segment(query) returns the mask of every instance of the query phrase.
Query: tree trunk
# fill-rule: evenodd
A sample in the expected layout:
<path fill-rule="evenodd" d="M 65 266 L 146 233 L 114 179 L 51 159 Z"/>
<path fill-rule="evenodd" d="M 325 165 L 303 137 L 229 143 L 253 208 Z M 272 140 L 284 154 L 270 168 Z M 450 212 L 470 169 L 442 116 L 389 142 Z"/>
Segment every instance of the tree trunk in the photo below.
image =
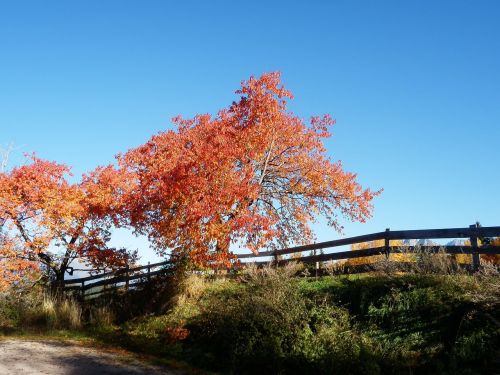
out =
<path fill-rule="evenodd" d="M 64 286 L 64 280 L 66 269 L 66 267 L 62 267 L 58 269 L 53 269 L 54 275 L 55 273 L 55 278 L 52 282 L 51 284 L 51 288 L 52 292 L 57 293 L 57 294 L 62 293 Z"/>

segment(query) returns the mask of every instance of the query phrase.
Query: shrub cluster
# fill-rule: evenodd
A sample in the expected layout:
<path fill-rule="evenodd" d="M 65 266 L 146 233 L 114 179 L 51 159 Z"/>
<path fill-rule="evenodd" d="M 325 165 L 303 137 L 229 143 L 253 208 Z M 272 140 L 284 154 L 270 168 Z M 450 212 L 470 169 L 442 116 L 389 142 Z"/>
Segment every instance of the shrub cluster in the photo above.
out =
<path fill-rule="evenodd" d="M 226 286 L 206 290 L 202 297 L 192 303 L 191 316 L 163 322 L 172 327 L 183 327 L 190 333 L 180 340 L 184 357 L 199 365 L 231 373 L 313 373 L 346 374 L 407 373 L 476 374 L 493 372 L 500 347 L 498 273 L 488 274 L 488 270 L 473 276 L 462 273 L 441 275 L 431 273 L 396 275 L 380 274 L 373 276 L 296 279 L 294 269 L 282 270 L 265 269 L 251 271 L 240 283 L 228 282 Z"/>
<path fill-rule="evenodd" d="M 354 331 L 348 311 L 344 308 L 329 304 L 324 300 L 316 301 L 305 299 L 298 285 L 299 281 L 290 275 L 297 273 L 292 266 L 281 270 L 266 269 L 250 271 L 243 280 L 247 287 L 210 293 L 202 303 L 200 311 L 187 325 L 190 335 L 186 343 L 192 358 L 203 365 L 231 372 L 242 373 L 379 373 L 379 368 L 371 359 L 370 343 Z"/>
<path fill-rule="evenodd" d="M 301 272 L 294 266 L 277 269 L 250 269 L 238 279 L 208 279 L 192 273 L 170 274 L 149 289 L 107 299 L 88 301 L 82 307 L 73 300 L 50 297 L 35 287 L 30 293 L 2 295 L 0 299 L 0 327 L 31 326 L 73 329 L 88 328 L 101 339 L 136 350 L 189 362 L 194 365 L 223 373 L 254 374 L 407 374 L 487 374 L 495 372 L 500 346 L 500 278 L 496 267 L 485 267 L 482 272 L 472 275 L 462 272 L 435 274 L 435 266 L 426 264 L 422 272 L 401 273 L 385 269 L 377 274 L 354 276 L 331 276 L 319 278 L 296 278 Z"/>
<path fill-rule="evenodd" d="M 12 288 L 4 292 L 0 297 L 0 330 L 7 332 L 18 329 L 80 329 L 82 326 L 82 309 L 79 303 L 73 299 L 46 292 L 39 285 L 34 287 Z"/>

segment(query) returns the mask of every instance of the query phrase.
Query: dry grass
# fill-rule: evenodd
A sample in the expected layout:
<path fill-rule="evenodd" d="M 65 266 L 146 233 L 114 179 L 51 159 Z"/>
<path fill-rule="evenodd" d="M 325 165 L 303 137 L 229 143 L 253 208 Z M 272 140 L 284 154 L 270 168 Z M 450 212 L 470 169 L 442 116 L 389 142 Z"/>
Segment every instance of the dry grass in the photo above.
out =
<path fill-rule="evenodd" d="M 36 317 L 39 319 L 44 320 L 50 328 L 64 328 L 77 329 L 82 327 L 82 310 L 79 304 L 71 298 L 65 298 L 52 295 L 46 294 L 43 299 L 40 310 L 39 312 L 35 311 L 35 315 L 40 312 L 42 316 Z"/>
<path fill-rule="evenodd" d="M 245 268 L 241 278 L 243 282 L 252 283 L 261 283 L 264 281 L 274 281 L 272 280 L 280 281 L 288 279 L 299 274 L 304 270 L 304 265 L 299 262 L 287 262 L 284 266 L 280 267 L 274 267 L 271 265 L 266 265 L 263 267 L 258 267 L 254 264 L 250 264 Z"/>
<path fill-rule="evenodd" d="M 487 262 L 483 262 L 482 266 L 479 272 L 476 272 L 473 276 L 471 280 L 472 285 L 470 286 L 469 290 L 466 294 L 470 297 L 472 301 L 486 307 L 493 309 L 497 309 L 500 305 L 500 272 L 496 264 Z M 500 322 L 496 324 L 500 327 Z"/>
<path fill-rule="evenodd" d="M 465 272 L 451 255 L 447 254 L 444 249 L 439 249 L 438 252 L 432 252 L 418 246 L 412 252 L 408 253 L 401 249 L 401 253 L 392 254 L 388 257 L 381 257 L 378 262 L 372 264 L 375 272 L 389 275 L 403 272 L 417 274 L 432 274 L 451 275 L 462 274 Z"/>
<path fill-rule="evenodd" d="M 115 315 L 111 309 L 107 306 L 95 306 L 97 307 L 92 307 L 90 311 L 89 322 L 92 326 L 99 327 L 106 327 L 110 326 L 114 323 L 115 319 Z"/>
<path fill-rule="evenodd" d="M 196 274 L 187 274 L 178 280 L 178 293 L 171 299 L 170 303 L 175 306 L 183 305 L 189 301 L 199 299 L 202 295 L 208 285 L 208 281 L 206 280 L 205 276 Z"/>
<path fill-rule="evenodd" d="M 330 276 L 339 275 L 344 274 L 346 266 L 345 262 L 339 261 L 331 261 L 324 264 L 323 265 L 323 270 Z"/>

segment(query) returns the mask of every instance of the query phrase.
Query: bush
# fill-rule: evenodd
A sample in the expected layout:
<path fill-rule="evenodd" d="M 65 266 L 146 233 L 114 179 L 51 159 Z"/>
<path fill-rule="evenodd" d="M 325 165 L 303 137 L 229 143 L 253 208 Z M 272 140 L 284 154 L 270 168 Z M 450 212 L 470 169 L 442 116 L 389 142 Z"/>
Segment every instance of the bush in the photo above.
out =
<path fill-rule="evenodd" d="M 365 374 L 388 373 L 491 373 L 498 348 L 499 331 L 495 324 L 498 319 L 498 275 L 490 270 L 471 276 L 462 273 L 445 275 L 427 274 L 380 274 L 369 276 L 350 276 L 303 279 L 297 278 L 297 267 L 282 269 L 250 269 L 237 281 L 207 281 L 196 276 L 185 277 L 177 284 L 178 292 L 170 301 L 170 309 L 163 315 L 140 318 L 127 323 L 123 332 L 127 332 L 135 347 L 190 361 L 195 365 L 229 373 L 293 373 Z"/>
<path fill-rule="evenodd" d="M 78 329 L 82 327 L 82 310 L 78 302 L 73 299 L 48 293 L 46 293 L 42 287 L 36 286 L 29 288 L 19 289 L 14 286 L 0 296 L 0 328 L 4 331 L 9 331 L 34 328 L 39 329 Z"/>
<path fill-rule="evenodd" d="M 110 326 L 116 321 L 115 314 L 110 307 L 105 305 L 99 306 L 91 305 L 89 309 L 89 316 L 88 321 L 89 325 L 93 328 L 105 328 Z"/>
<path fill-rule="evenodd" d="M 251 271 L 244 280 L 246 287 L 234 290 L 229 293 L 213 293 L 203 301 L 201 312 L 187 326 L 191 334 L 187 342 L 193 358 L 203 358 L 203 364 L 237 373 L 304 373 L 308 372 L 327 373 L 377 373 L 377 366 L 365 366 L 363 359 L 368 358 L 365 342 L 353 331 L 348 312 L 344 309 L 322 303 L 317 304 L 304 299 L 297 285 L 297 281 L 289 276 L 297 272 L 293 266 L 282 269 L 274 270 L 270 268 Z"/>
<path fill-rule="evenodd" d="M 261 269 L 251 268 L 240 274 L 238 280 L 209 279 L 185 272 L 166 276 L 148 289 L 131 292 L 125 295 L 87 301 L 85 305 L 85 322 L 100 339 L 138 351 L 189 361 L 195 365 L 226 373 L 283 374 L 307 373 L 350 374 L 405 373 L 472 374 L 495 373 L 500 341 L 500 280 L 497 267 L 485 265 L 481 272 L 471 275 L 461 272 L 451 272 L 446 259 L 435 264 L 422 260 L 419 273 L 413 268 L 410 273 L 388 272 L 366 275 L 313 278 L 297 278 L 300 269 L 293 265 L 280 269 L 267 268 Z M 75 301 L 45 296 L 40 288 L 27 292 L 2 295 L 0 301 L 0 323 L 4 326 L 33 326 L 59 328 L 75 328 L 81 324 L 81 312 Z M 116 319 L 127 319 L 120 327 L 112 326 Z M 434 272 L 444 269 L 450 272 L 442 276 Z"/>
<path fill-rule="evenodd" d="M 10 331 L 14 329 L 19 326 L 19 324 L 22 319 L 24 312 L 30 309 L 30 301 L 13 289 L 0 293 L 0 329 L 5 332 L 6 331 Z"/>
<path fill-rule="evenodd" d="M 45 294 L 42 298 L 41 302 L 33 304 L 24 314 L 20 322 L 21 328 L 27 328 L 32 327 L 52 329 L 78 329 L 82 327 L 82 310 L 79 304 L 74 299 L 49 294 Z"/>

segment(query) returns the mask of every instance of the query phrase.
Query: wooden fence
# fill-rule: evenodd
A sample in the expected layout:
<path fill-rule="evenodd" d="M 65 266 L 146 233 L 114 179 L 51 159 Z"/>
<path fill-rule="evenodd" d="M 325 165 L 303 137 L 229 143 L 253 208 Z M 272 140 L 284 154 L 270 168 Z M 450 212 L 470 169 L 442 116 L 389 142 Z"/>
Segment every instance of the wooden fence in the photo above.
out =
<path fill-rule="evenodd" d="M 97 296 L 97 295 L 120 288 L 128 289 L 131 287 L 135 288 L 140 285 L 150 282 L 152 278 L 160 275 L 166 272 L 172 261 L 166 261 L 133 268 L 126 267 L 122 269 L 79 278 L 64 280 L 64 289 L 67 291 L 76 291 L 83 297 Z"/>
<path fill-rule="evenodd" d="M 253 253 L 236 255 L 242 267 L 249 263 L 260 265 L 272 263 L 279 266 L 297 260 L 293 258 L 285 258 L 286 256 L 311 251 L 314 255 L 301 256 L 299 260 L 304 263 L 317 263 L 385 255 L 423 251 L 429 253 L 436 253 L 440 251 L 450 254 L 470 254 L 472 258 L 471 266 L 474 271 L 480 268 L 480 254 L 500 254 L 500 247 L 489 245 L 485 239 L 495 237 L 500 237 L 500 227 L 483 227 L 475 224 L 465 228 L 458 228 L 392 231 L 388 229 L 382 232 L 300 246 L 273 251 L 260 252 L 257 256 Z M 166 261 L 139 267 L 127 268 L 86 277 L 64 280 L 65 290 L 78 292 L 85 297 L 95 296 L 109 290 L 120 288 L 128 289 L 149 282 L 151 278 L 166 272 L 171 265 L 171 261 Z M 447 245 L 419 246 L 391 246 L 390 240 L 454 239 L 469 239 L 470 245 L 451 246 Z M 352 251 L 345 251 L 314 254 L 315 252 L 342 246 L 360 244 L 384 239 L 384 246 Z"/>

